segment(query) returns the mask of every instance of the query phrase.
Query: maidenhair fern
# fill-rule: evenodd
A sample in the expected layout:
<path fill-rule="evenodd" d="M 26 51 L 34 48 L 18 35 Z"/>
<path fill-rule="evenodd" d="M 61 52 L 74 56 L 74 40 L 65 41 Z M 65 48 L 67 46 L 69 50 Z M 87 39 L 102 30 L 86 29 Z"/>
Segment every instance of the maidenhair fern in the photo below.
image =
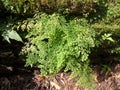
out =
<path fill-rule="evenodd" d="M 31 41 L 32 47 L 30 47 L 30 52 L 28 52 L 27 56 L 26 65 L 35 65 L 39 68 L 40 68 L 41 75 L 54 74 L 55 74 L 61 71 L 61 70 L 68 71 L 72 71 L 72 73 L 71 77 L 79 77 L 78 83 L 81 82 L 80 84 L 84 85 L 86 88 L 86 84 L 87 85 L 91 87 L 93 83 L 91 83 L 88 81 L 93 79 L 90 76 L 89 78 L 91 70 L 89 66 L 89 59 L 88 57 L 92 48 L 95 46 L 94 42 L 95 32 L 89 26 L 85 26 L 81 25 L 82 21 L 83 20 L 76 19 L 68 21 L 62 16 L 57 14 L 48 15 L 44 14 L 42 14 L 40 18 L 38 18 L 37 22 L 33 27 L 27 36 Z M 94 88 L 90 89 L 93 90 L 93 89 Z"/>

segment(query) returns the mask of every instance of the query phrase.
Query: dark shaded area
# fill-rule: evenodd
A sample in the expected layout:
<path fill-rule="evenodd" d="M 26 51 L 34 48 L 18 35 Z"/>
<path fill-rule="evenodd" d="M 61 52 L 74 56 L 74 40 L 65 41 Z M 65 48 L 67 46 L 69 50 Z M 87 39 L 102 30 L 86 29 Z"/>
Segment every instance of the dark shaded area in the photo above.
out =
<path fill-rule="evenodd" d="M 95 3 L 94 2 L 93 7 L 94 11 L 93 9 L 89 14 L 88 17 L 87 17 L 90 23 L 95 23 L 101 20 L 106 17 L 107 12 L 108 8 L 105 4 L 106 4 L 106 3 L 98 5 L 99 4 Z"/>
<path fill-rule="evenodd" d="M 106 45 L 104 44 L 100 45 L 99 47 L 95 47 L 92 51 L 89 57 L 90 59 L 90 64 L 93 65 L 103 65 L 101 64 L 105 65 L 103 64 L 110 66 L 114 66 L 112 65 L 120 63 L 120 55 L 116 53 L 111 53 L 111 48 L 116 46 L 111 44 L 110 43 L 107 47 L 107 43 L 105 41 Z"/>
<path fill-rule="evenodd" d="M 19 73 L 20 74 L 22 72 L 27 72 L 25 71 L 30 72 L 27 68 L 24 67 L 25 62 L 23 58 L 19 56 L 19 51 L 20 53 L 21 48 L 24 44 L 23 43 L 12 40 L 11 39 L 11 44 L 6 41 L 5 40 L 4 42 L 2 37 L 0 37 L 1 41 L 0 39 L 0 69 L 1 67 L 0 71 L 0 75 L 7 75 L 17 73 L 15 74 Z"/>
<path fill-rule="evenodd" d="M 5 8 L 2 1 L 0 0 L 0 17 L 3 17 L 7 10 Z"/>

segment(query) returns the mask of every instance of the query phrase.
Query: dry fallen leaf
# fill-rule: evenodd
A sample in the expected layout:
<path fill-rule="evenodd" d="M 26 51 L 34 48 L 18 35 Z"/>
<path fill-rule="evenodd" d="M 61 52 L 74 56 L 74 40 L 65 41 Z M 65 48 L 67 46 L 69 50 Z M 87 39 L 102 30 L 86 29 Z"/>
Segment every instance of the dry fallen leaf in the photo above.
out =
<path fill-rule="evenodd" d="M 60 90 L 60 86 L 55 83 L 51 81 L 51 83 L 50 81 L 51 86 L 56 88 L 56 90 Z"/>

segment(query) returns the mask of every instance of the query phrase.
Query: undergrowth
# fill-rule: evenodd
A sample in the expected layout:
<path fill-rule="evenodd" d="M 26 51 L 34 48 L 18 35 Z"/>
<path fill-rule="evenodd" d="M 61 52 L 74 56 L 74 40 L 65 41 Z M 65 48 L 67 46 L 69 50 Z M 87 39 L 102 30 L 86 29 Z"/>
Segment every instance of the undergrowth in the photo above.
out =
<path fill-rule="evenodd" d="M 29 48 L 27 48 L 27 50 L 24 47 L 23 51 L 27 51 L 26 65 L 27 66 L 35 66 L 39 68 L 40 68 L 41 75 L 53 75 L 61 71 L 66 71 L 64 72 L 71 71 L 72 71 L 72 75 L 71 76 L 72 78 L 77 77 L 79 77 L 78 83 L 86 88 L 86 90 L 93 90 L 95 84 L 91 83 L 94 81 L 91 72 L 92 71 L 89 65 L 89 58 L 88 58 L 92 48 L 95 46 L 95 31 L 91 28 L 90 27 L 84 19 L 75 19 L 67 21 L 64 17 L 64 16 L 58 14 L 54 14 L 50 15 L 42 14 L 38 19 L 36 23 L 29 32 L 26 38 L 29 38 Z"/>
<path fill-rule="evenodd" d="M 21 16 L 25 16 L 27 18 L 20 20 L 16 21 L 14 16 L 12 16 L 14 17 L 7 19 L 11 21 L 6 22 L 2 22 L 6 20 L 0 20 L 0 35 L 5 36 L 6 40 L 10 42 L 9 39 L 13 39 L 18 41 L 22 41 L 21 39 L 16 32 L 13 32 L 13 30 L 17 30 L 19 32 L 23 39 L 28 40 L 23 48 L 21 52 L 22 53 L 26 56 L 26 66 L 37 67 L 40 69 L 41 75 L 45 76 L 46 75 L 54 75 L 59 72 L 63 71 L 65 72 L 72 71 L 72 73 L 71 78 L 78 77 L 79 79 L 77 83 L 82 86 L 87 90 L 94 90 L 95 83 L 93 79 L 95 77 L 91 74 L 92 70 L 90 64 L 89 56 L 92 52 L 90 51 L 95 52 L 95 48 L 99 48 L 103 51 L 102 53 L 106 50 L 109 55 L 117 53 L 118 55 L 120 52 L 120 31 L 119 33 L 120 27 L 120 1 L 118 0 L 112 1 L 114 0 L 90 0 L 94 2 L 88 2 L 87 4 L 87 0 L 84 0 L 79 2 L 79 0 L 70 0 L 72 5 L 68 5 L 71 4 L 65 1 L 67 0 L 61 0 L 65 2 L 58 3 L 60 1 L 55 2 L 58 4 L 48 2 L 50 0 L 42 0 L 41 2 L 33 0 L 28 0 L 26 1 L 22 0 L 17 2 L 14 0 L 2 0 L 3 4 L 7 11 L 13 13 L 17 17 Z M 50 10 L 52 10 L 54 13 L 54 9 L 57 9 L 55 13 L 53 15 L 52 13 L 46 14 L 42 13 Z M 105 70 L 109 69 L 104 65 Z M 39 11 L 39 9 L 41 14 L 37 14 Z M 57 13 L 61 13 L 62 11 L 62 15 L 60 14 L 55 14 Z M 50 5 L 49 8 L 45 8 L 49 5 Z M 24 36 L 23 32 L 26 32 Z M 65 7 L 61 7 L 64 6 L 65 4 Z M 41 3 L 41 5 L 38 4 Z"/>

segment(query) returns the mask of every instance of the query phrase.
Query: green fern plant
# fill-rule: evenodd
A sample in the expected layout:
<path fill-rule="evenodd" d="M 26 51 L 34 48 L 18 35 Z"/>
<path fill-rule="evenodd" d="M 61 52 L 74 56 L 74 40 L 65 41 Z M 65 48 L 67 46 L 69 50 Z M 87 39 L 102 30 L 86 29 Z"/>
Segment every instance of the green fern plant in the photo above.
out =
<path fill-rule="evenodd" d="M 90 87 L 94 85 L 93 83 L 89 83 L 89 81 L 93 81 L 92 77 L 88 77 L 88 75 L 90 76 L 91 69 L 89 66 L 89 59 L 88 57 L 91 51 L 91 50 L 95 45 L 94 40 L 95 34 L 94 30 L 93 30 L 88 26 L 81 25 L 82 21 L 83 20 L 76 19 L 68 21 L 62 16 L 58 14 L 54 14 L 50 15 L 42 14 L 40 18 L 38 18 L 37 23 L 36 23 L 26 37 L 31 40 L 30 41 L 31 45 L 29 46 L 29 50 L 27 53 L 26 66 L 30 65 L 31 66 L 36 66 L 39 68 L 40 68 L 41 75 L 45 75 L 49 74 L 53 75 L 63 70 L 66 72 L 68 71 L 72 71 L 72 75 L 71 76 L 72 78 L 76 77 L 76 76 L 80 78 L 78 81 L 79 84 L 81 84 L 86 87 L 88 84 L 89 88 L 88 90 L 93 90 L 93 86 L 92 88 Z"/>

